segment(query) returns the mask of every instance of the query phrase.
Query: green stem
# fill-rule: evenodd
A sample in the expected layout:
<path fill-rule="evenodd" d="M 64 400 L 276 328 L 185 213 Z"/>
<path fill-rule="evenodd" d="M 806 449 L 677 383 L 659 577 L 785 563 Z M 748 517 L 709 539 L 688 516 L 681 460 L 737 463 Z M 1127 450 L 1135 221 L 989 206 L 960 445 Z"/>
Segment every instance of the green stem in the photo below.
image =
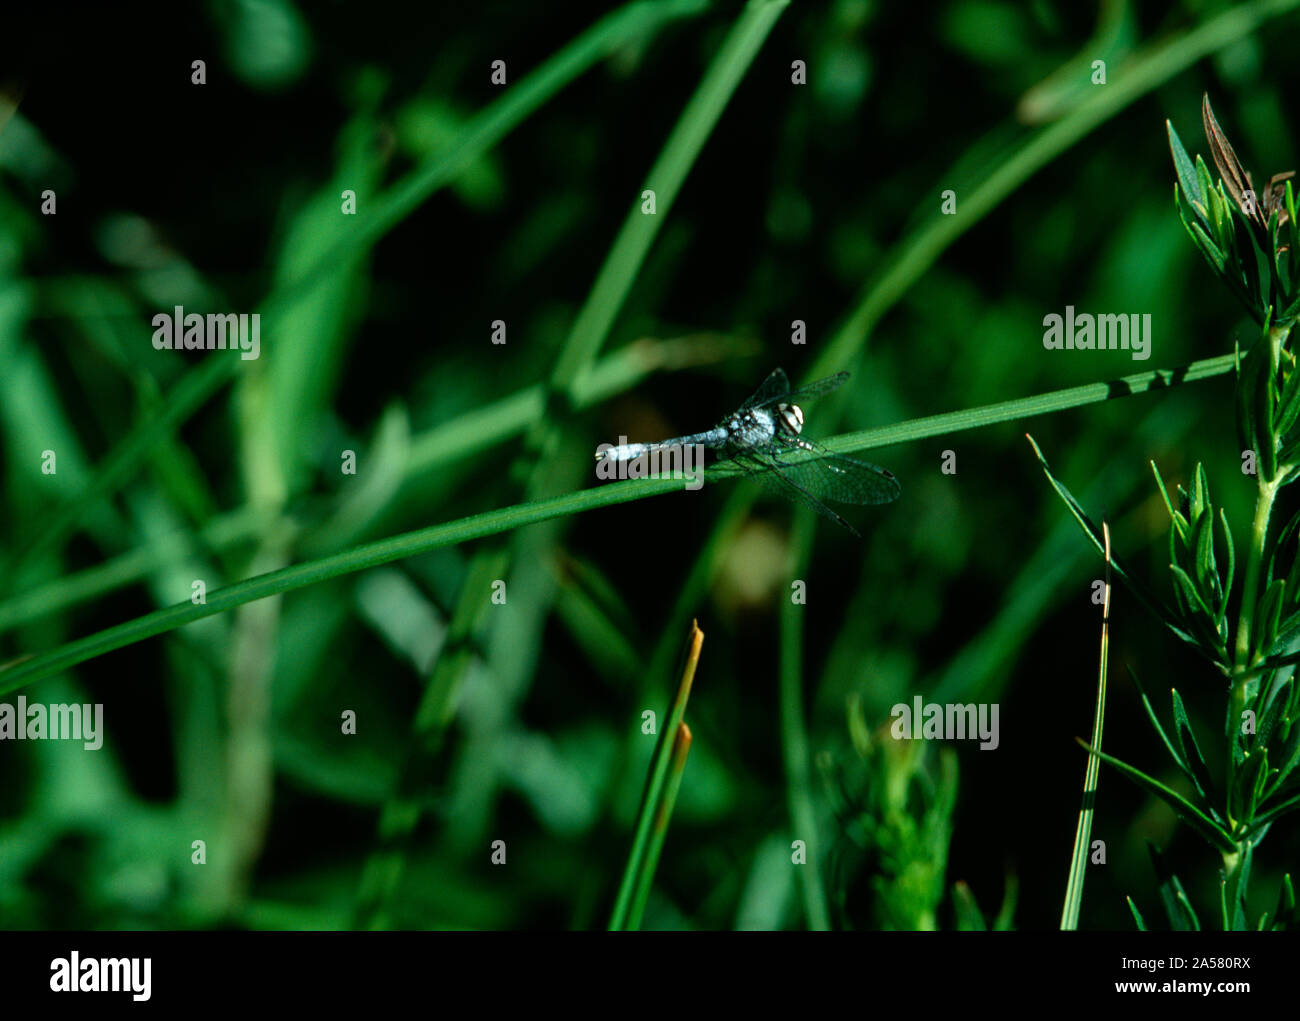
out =
<path fill-rule="evenodd" d="M 1258 596 L 1258 578 L 1267 541 L 1267 532 L 1272 506 L 1284 473 L 1279 469 L 1271 480 L 1258 475 L 1258 492 L 1251 541 L 1243 583 L 1242 604 L 1238 620 L 1236 656 L 1237 673 L 1241 674 L 1254 664 L 1249 661 L 1251 632 L 1254 612 Z M 1268 373 L 1276 374 L 1282 347 L 1290 331 L 1290 327 L 1272 327 L 1267 334 L 1270 347 Z M 1255 402 L 1255 394 L 1238 392 L 1238 400 Z M 1239 677 L 1234 687 L 1234 698 L 1239 688 L 1244 691 L 1244 677 Z M 1276 447 L 1281 437 L 1272 436 L 1268 439 Z"/>
<path fill-rule="evenodd" d="M 1223 898 L 1224 914 L 1223 923 L 1225 932 L 1235 929 L 1236 905 L 1244 900 L 1246 891 L 1243 887 L 1243 881 L 1248 881 L 1248 877 L 1242 870 L 1247 860 L 1248 840 L 1237 841 L 1237 849 L 1231 853 L 1223 852 L 1224 872 L 1224 885 Z"/>
<path fill-rule="evenodd" d="M 1259 577 L 1262 564 L 1272 506 L 1277 492 L 1277 479 L 1265 483 L 1261 478 L 1256 504 L 1249 554 L 1243 582 L 1242 603 L 1238 619 L 1236 661 L 1226 723 L 1229 750 L 1227 758 L 1228 791 L 1233 790 L 1237 763 L 1237 749 L 1240 738 L 1241 719 L 1253 687 L 1259 682 L 1249 669 L 1254 665 L 1250 647 L 1254 613 L 1258 597 Z M 1227 807 L 1229 826 L 1233 824 L 1231 797 Z M 1256 657 L 1263 657 L 1265 650 L 1258 650 Z"/>
<path fill-rule="evenodd" d="M 1238 619 L 1234 674 L 1229 702 L 1226 726 L 1230 749 L 1227 762 L 1228 790 L 1232 790 L 1235 777 L 1242 714 L 1259 681 L 1252 668 L 1269 653 L 1267 649 L 1252 650 L 1251 645 L 1255 612 L 1260 592 L 1260 574 L 1267 545 L 1269 524 L 1273 505 L 1286 473 L 1279 465 L 1272 478 L 1257 476 L 1258 490 L 1247 561 L 1243 578 L 1242 601 Z M 1261 385 L 1270 386 L 1278 366 L 1282 347 L 1290 331 L 1290 327 L 1272 327 L 1268 333 L 1269 350 L 1268 377 L 1261 379 Z M 1255 394 L 1239 392 L 1237 400 L 1255 402 Z M 1273 435 L 1267 439 L 1276 449 L 1281 437 Z M 1228 818 L 1232 824 L 1231 798 L 1229 799 Z"/>
<path fill-rule="evenodd" d="M 1243 581 L 1242 604 L 1238 619 L 1236 651 L 1237 674 L 1242 674 L 1253 665 L 1250 646 L 1254 612 L 1258 596 L 1259 575 L 1262 565 L 1272 507 L 1277 493 L 1277 480 L 1264 481 L 1260 478 L 1247 563 Z M 1248 677 L 1239 676 L 1234 685 L 1234 699 L 1249 681 Z"/>

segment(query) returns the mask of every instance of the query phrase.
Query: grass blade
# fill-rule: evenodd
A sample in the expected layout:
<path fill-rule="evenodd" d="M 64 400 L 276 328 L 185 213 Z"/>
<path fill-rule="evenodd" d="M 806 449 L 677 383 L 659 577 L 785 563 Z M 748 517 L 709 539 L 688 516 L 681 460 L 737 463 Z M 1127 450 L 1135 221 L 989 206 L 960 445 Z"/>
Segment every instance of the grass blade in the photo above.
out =
<path fill-rule="evenodd" d="M 550 380 L 553 388 L 570 390 L 584 379 L 628 294 L 644 259 L 686 177 L 749 66 L 789 0 L 751 0 L 724 41 L 700 85 L 687 104 L 642 187 L 656 192 L 656 215 L 642 214 L 639 195 L 628 215 L 554 367 Z"/>
<path fill-rule="evenodd" d="M 0 695 L 97 656 L 249 602 L 425 552 L 438 547 L 465 542 L 569 514 L 684 489 L 688 480 L 655 477 L 611 482 L 603 486 L 495 510 L 383 539 L 245 580 L 211 592 L 205 604 L 176 604 L 65 644 L 49 652 L 22 657 L 0 667 Z M 827 447 L 839 453 L 849 453 L 906 439 L 917 439 L 1004 421 L 1029 413 L 1042 413 L 1144 391 L 1170 382 L 1207 378 L 1230 370 L 1232 356 L 1202 361 L 1171 373 L 1167 369 L 1144 373 L 1107 384 L 1092 384 L 1029 398 L 914 420 L 900 425 L 846 435 L 825 441 Z M 724 466 L 709 470 L 706 482 L 735 478 L 740 473 Z M 737 495 L 733 510 L 739 515 L 748 498 Z"/>
<path fill-rule="evenodd" d="M 634 915 L 638 896 L 643 910 L 658 855 L 655 841 L 662 845 L 662 832 L 656 838 L 656 828 L 665 828 L 672 805 L 665 802 L 670 786 L 674 797 L 690 739 L 688 728 L 681 737 L 684 714 L 691 690 L 704 636 L 697 623 L 693 621 L 686 645 L 678 689 L 652 758 L 634 832 L 633 843 L 608 927 L 610 931 L 620 931 L 636 927 L 640 917 L 639 911 Z M 673 784 L 669 784 L 669 774 L 675 768 L 678 774 Z"/>
<path fill-rule="evenodd" d="M 1062 915 L 1061 930 L 1077 930 L 1089 853 L 1091 826 L 1099 777 L 1100 760 L 1095 756 L 1090 755 L 1087 762 L 1083 792 L 1072 861 Z M 1109 641 L 1109 620 L 1111 589 L 1111 551 L 1108 525 L 1103 521 L 1106 566 L 1097 697 L 1091 743 L 1096 748 L 1102 747 L 1102 738 L 1107 680 Z"/>
<path fill-rule="evenodd" d="M 672 758 L 666 786 L 663 796 L 654 813 L 654 822 L 643 865 L 639 871 L 637 884 L 633 897 L 626 928 L 633 931 L 639 929 L 665 839 L 672 812 L 681 782 L 692 739 L 690 728 L 684 722 L 679 725 L 672 749 Z"/>
<path fill-rule="evenodd" d="M 787 780 L 787 796 L 793 836 L 804 841 L 808 851 L 805 864 L 798 871 L 806 921 L 810 930 L 825 931 L 830 929 L 830 914 L 821 873 L 821 848 L 811 790 L 809 744 L 803 704 L 802 665 L 805 607 L 786 597 L 782 602 L 780 617 L 780 693 L 782 742 Z M 796 514 L 793 544 L 797 566 L 793 573 L 794 577 L 807 577 L 816 522 L 812 510 L 802 506 Z"/>

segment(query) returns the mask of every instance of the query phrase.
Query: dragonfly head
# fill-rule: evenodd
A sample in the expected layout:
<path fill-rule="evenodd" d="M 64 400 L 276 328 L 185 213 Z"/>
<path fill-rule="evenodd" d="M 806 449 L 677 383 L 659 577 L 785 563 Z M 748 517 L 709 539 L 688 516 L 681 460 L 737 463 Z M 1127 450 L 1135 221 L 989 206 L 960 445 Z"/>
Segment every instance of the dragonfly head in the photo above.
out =
<path fill-rule="evenodd" d="M 801 432 L 804 420 L 804 415 L 801 408 L 794 404 L 783 403 L 777 406 L 777 420 L 780 428 L 788 434 L 798 436 Z"/>

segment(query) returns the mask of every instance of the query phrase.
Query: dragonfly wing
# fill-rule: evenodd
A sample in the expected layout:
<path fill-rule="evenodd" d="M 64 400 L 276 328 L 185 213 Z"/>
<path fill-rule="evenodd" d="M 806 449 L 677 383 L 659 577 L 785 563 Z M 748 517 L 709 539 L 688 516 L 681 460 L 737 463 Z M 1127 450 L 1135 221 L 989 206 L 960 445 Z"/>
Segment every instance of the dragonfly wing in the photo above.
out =
<path fill-rule="evenodd" d="M 758 407 L 765 407 L 797 400 L 815 398 L 838 388 L 850 377 L 848 372 L 840 372 L 813 382 L 803 387 L 792 390 L 787 376 L 783 369 L 776 368 L 765 380 L 759 388 L 738 410 L 743 411 Z"/>
<path fill-rule="evenodd" d="M 889 503 L 897 499 L 901 492 L 901 487 L 896 477 L 884 468 L 857 459 L 834 453 L 802 439 L 798 446 L 790 448 L 791 452 L 806 451 L 817 454 L 816 458 L 788 464 L 779 460 L 783 473 L 819 499 L 849 504 L 869 505 Z"/>
<path fill-rule="evenodd" d="M 786 399 L 790 401 L 818 397 L 836 389 L 849 379 L 849 373 L 843 371 L 821 379 L 789 392 Z"/>
<path fill-rule="evenodd" d="M 860 533 L 847 521 L 806 488 L 795 478 L 790 477 L 781 463 L 764 454 L 753 453 L 734 459 L 736 463 L 752 476 L 769 492 L 804 505 L 845 528 L 856 537 L 861 537 Z"/>
<path fill-rule="evenodd" d="M 738 410 L 742 411 L 774 403 L 788 395 L 790 391 L 789 379 L 783 369 L 777 368 L 766 378 L 755 393 L 741 405 Z"/>

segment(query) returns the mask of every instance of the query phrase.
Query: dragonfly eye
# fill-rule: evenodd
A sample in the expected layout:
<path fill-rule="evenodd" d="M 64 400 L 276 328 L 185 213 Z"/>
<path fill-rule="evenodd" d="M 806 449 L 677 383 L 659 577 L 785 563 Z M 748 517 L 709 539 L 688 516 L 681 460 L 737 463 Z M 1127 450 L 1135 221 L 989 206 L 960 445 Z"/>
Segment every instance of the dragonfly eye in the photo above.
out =
<path fill-rule="evenodd" d="M 781 424 L 787 432 L 793 435 L 800 435 L 805 417 L 799 406 L 792 404 L 782 404 L 779 409 L 779 416 Z"/>

